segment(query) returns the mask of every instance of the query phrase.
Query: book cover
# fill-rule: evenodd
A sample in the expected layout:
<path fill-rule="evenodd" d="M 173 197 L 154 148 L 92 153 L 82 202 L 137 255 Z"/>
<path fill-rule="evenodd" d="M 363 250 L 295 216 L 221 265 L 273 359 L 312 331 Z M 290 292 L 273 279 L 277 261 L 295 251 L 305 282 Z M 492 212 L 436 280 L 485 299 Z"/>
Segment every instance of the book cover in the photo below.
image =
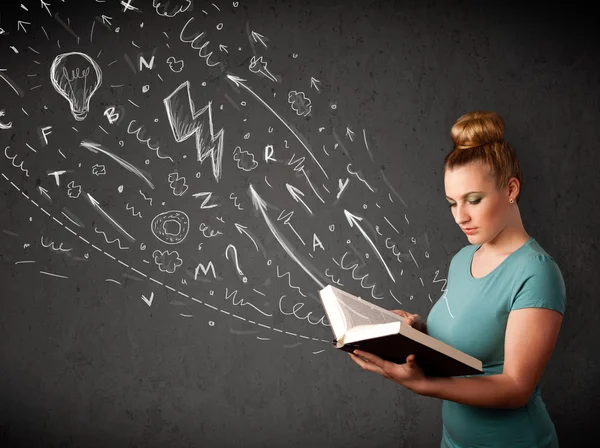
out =
<path fill-rule="evenodd" d="M 483 373 L 481 361 L 403 323 L 403 318 L 392 312 L 332 286 L 328 286 L 319 292 L 322 301 L 334 335 L 332 343 L 336 348 L 349 352 L 357 349 L 372 353 L 386 360 L 400 364 L 405 363 L 408 355 L 415 354 L 417 362 L 427 376 L 463 376 Z"/>

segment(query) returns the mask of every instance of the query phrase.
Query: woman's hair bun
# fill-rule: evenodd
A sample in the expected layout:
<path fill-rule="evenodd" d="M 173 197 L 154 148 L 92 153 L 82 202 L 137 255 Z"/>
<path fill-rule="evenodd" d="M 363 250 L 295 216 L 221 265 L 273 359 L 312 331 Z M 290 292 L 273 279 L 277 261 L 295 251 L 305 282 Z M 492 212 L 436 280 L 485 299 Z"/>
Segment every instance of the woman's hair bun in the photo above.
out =
<path fill-rule="evenodd" d="M 454 149 L 467 149 L 480 146 L 497 141 L 502 141 L 504 137 L 505 122 L 496 112 L 482 111 L 474 111 L 465 114 L 458 118 L 451 129 L 451 137 L 454 143 Z"/>

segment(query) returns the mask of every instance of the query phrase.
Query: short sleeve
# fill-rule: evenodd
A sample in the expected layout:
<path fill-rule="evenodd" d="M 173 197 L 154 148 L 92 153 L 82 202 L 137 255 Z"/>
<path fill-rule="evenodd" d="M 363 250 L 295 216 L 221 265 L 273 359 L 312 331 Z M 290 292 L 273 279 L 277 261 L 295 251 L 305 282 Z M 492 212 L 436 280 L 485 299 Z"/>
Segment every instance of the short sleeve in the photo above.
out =
<path fill-rule="evenodd" d="M 525 259 L 522 265 L 522 277 L 518 283 L 510 305 L 510 311 L 525 308 L 546 308 L 555 310 L 564 315 L 566 304 L 566 290 L 563 277 L 559 268 L 555 261 L 549 255 L 541 254 L 535 254 Z"/>

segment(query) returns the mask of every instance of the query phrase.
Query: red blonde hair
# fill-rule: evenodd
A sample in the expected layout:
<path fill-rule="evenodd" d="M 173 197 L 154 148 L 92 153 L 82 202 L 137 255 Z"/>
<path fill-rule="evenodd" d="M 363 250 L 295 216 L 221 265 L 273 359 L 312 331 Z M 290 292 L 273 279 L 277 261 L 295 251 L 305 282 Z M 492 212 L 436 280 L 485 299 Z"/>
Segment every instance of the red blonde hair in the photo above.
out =
<path fill-rule="evenodd" d="M 496 112 L 482 111 L 474 111 L 465 114 L 458 118 L 451 129 L 451 137 L 454 143 L 454 149 L 444 158 L 444 172 L 459 167 L 473 163 L 482 163 L 488 167 L 490 176 L 495 179 L 497 188 L 501 189 L 505 187 L 511 177 L 518 178 L 522 190 L 522 174 L 520 164 L 515 152 L 508 142 L 504 140 L 505 122 Z M 520 194 L 516 199 L 518 204 Z"/>

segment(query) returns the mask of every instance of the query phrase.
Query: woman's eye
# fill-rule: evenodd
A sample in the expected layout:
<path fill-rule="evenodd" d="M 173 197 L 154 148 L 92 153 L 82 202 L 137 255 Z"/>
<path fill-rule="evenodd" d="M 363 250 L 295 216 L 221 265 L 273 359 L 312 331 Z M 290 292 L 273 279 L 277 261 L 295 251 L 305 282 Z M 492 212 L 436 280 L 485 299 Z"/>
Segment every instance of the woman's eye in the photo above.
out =
<path fill-rule="evenodd" d="M 468 202 L 471 204 L 476 204 L 480 202 L 481 198 L 471 201 Z"/>

